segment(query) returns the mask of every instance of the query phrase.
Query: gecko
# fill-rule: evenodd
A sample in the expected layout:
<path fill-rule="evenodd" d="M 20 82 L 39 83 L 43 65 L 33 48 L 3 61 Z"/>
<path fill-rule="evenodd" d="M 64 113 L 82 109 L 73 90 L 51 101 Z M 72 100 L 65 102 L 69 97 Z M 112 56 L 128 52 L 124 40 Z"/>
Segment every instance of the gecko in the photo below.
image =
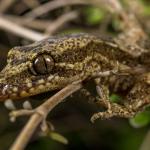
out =
<path fill-rule="evenodd" d="M 148 68 L 149 64 L 143 59 L 143 55 L 136 57 L 131 55 L 126 51 L 121 48 L 117 42 L 111 38 L 102 37 L 97 35 L 84 33 L 75 34 L 60 36 L 54 36 L 34 43 L 26 46 L 18 46 L 13 48 L 8 52 L 7 63 L 5 67 L 0 73 L 0 101 L 5 101 L 9 99 L 15 100 L 49 91 L 61 89 L 69 84 L 79 80 L 83 81 L 87 81 L 91 79 L 99 80 L 99 82 L 96 82 L 99 95 L 100 103 L 103 103 L 107 108 L 106 112 L 100 112 L 93 115 L 92 120 L 93 121 L 100 117 L 103 118 L 109 118 L 113 116 L 129 117 L 133 116 L 135 111 L 134 107 L 137 107 L 136 110 L 146 103 L 147 105 L 147 102 L 140 104 L 136 104 L 146 100 L 148 101 L 150 94 L 149 82 L 150 78 L 149 71 L 144 71 L 144 75 L 138 68 L 142 68 L 141 65 Z M 117 74 L 127 74 L 126 78 L 132 76 L 137 83 L 131 83 L 132 87 L 128 93 L 125 98 L 129 100 L 130 108 L 128 108 L 124 105 L 116 104 L 111 104 L 108 97 L 109 95 L 109 88 L 108 88 L 111 83 L 110 79 L 114 76 L 115 78 L 113 84 L 117 82 Z M 104 76 L 106 73 L 110 73 L 106 77 Z M 104 78 L 103 82 L 100 80 Z M 141 77 L 139 80 L 139 75 Z M 128 84 L 130 85 L 130 80 Z"/>

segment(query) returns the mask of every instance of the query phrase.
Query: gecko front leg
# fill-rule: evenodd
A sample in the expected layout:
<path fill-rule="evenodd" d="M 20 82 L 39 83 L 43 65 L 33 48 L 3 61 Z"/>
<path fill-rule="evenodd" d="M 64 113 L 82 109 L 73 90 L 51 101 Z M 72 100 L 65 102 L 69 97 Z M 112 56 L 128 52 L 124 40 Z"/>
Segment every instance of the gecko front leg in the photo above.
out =
<path fill-rule="evenodd" d="M 137 113 L 143 110 L 144 110 L 144 108 L 149 106 L 150 104 L 150 73 L 147 73 L 140 77 L 139 83 L 138 81 L 129 93 L 126 98 L 127 99 L 126 104 L 125 102 L 126 107 L 130 107 L 133 111 Z"/>
<path fill-rule="evenodd" d="M 110 94 L 109 96 L 109 91 L 108 87 L 104 85 L 100 85 L 100 79 L 98 79 L 100 78 L 96 79 L 96 85 L 97 93 L 99 97 L 96 99 L 98 99 L 97 104 L 101 105 L 99 106 L 104 106 L 106 109 L 106 111 L 102 112 L 95 113 L 91 118 L 91 122 L 93 122 L 98 119 L 100 118 L 101 119 L 108 119 L 115 116 L 118 117 L 128 118 L 134 116 L 135 114 L 130 108 L 126 107 L 123 105 L 115 103 L 112 103 L 109 98 Z"/>
<path fill-rule="evenodd" d="M 113 103 L 109 101 L 109 94 L 107 86 L 103 86 L 97 85 L 97 92 L 100 98 L 100 101 L 98 102 L 105 104 L 105 106 L 107 110 L 103 112 L 99 112 L 94 114 L 91 118 L 92 123 L 93 122 L 97 119 L 99 118 L 103 119 L 107 119 L 115 116 L 117 117 L 130 118 L 135 116 L 138 112 L 142 111 L 145 107 L 149 106 L 150 102 L 150 73 L 147 73 L 141 77 L 140 81 L 138 81 L 127 95 L 125 98 L 124 103 L 123 105 L 117 104 L 118 103 Z"/>

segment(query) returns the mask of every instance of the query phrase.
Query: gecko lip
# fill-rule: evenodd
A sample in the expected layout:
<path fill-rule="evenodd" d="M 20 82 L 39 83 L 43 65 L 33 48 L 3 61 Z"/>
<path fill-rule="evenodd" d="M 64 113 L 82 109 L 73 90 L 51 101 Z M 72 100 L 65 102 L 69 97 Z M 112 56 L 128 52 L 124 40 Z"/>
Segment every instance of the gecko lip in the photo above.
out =
<path fill-rule="evenodd" d="M 8 92 L 9 88 L 9 85 L 7 84 L 0 83 L 0 101 L 2 101 L 6 100 L 9 96 Z"/>

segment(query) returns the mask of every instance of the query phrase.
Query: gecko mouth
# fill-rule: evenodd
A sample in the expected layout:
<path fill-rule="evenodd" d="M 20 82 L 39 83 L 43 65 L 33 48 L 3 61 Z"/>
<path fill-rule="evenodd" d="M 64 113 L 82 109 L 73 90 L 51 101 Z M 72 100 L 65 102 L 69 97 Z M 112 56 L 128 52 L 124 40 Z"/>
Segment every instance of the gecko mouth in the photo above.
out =
<path fill-rule="evenodd" d="M 17 99 L 19 99 L 23 97 L 28 97 L 26 96 L 34 95 L 30 93 L 25 91 L 25 88 L 23 84 L 21 87 L 18 87 L 18 86 L 5 83 L 0 83 L 0 101 L 4 101 L 8 99 L 14 99 L 12 100 Z"/>
<path fill-rule="evenodd" d="M 16 99 L 18 99 L 27 97 L 35 95 L 40 93 L 47 92 L 49 90 L 50 84 L 47 80 L 47 82 L 43 82 L 45 81 L 41 79 L 42 80 L 38 80 L 38 82 L 33 83 L 35 82 L 24 84 L 20 84 L 19 86 L 14 84 L 6 83 L 0 83 L 0 101 L 4 101 L 8 99 L 18 100 Z M 50 81 L 54 78 L 49 78 L 49 82 Z M 55 87 L 54 88 L 55 90 Z"/>
<path fill-rule="evenodd" d="M 5 83 L 0 83 L 0 101 L 4 101 L 8 99 L 19 99 L 21 96 L 18 94 L 20 93 L 19 88 L 21 87 L 17 87 L 17 86 Z"/>
<path fill-rule="evenodd" d="M 0 101 L 4 101 L 4 100 L 8 99 L 9 96 L 8 91 L 8 87 L 10 87 L 6 84 L 0 83 Z"/>

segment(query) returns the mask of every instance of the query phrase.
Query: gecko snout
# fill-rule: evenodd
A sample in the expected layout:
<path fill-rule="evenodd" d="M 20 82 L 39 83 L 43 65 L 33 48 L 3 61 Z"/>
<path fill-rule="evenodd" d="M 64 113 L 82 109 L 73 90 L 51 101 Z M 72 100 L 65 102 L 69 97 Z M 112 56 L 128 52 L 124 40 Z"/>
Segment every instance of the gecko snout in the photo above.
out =
<path fill-rule="evenodd" d="M 8 99 L 8 85 L 6 84 L 0 83 L 0 101 L 4 101 L 4 100 Z"/>

